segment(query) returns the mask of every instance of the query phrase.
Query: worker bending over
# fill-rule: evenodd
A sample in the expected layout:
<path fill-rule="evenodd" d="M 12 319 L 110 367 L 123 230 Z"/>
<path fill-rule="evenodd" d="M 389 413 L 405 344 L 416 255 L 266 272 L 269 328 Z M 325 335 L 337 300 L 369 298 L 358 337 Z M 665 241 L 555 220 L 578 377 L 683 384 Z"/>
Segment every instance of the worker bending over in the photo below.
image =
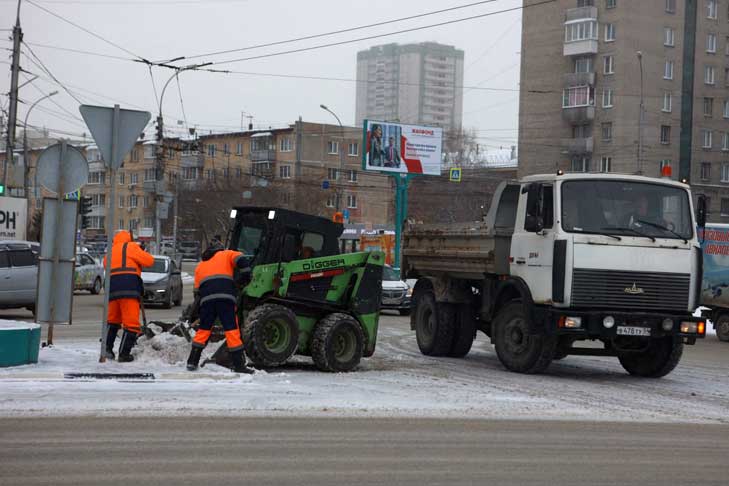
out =
<path fill-rule="evenodd" d="M 138 337 L 142 332 L 139 319 L 140 303 L 144 289 L 141 277 L 141 268 L 154 265 L 154 257 L 142 249 L 132 241 L 132 235 L 127 231 L 120 231 L 114 237 L 111 255 L 110 286 L 106 348 L 106 357 L 114 360 L 113 346 L 119 330 L 123 327 L 123 333 L 119 348 L 118 362 L 129 362 L 134 360 L 130 353 Z M 104 257 L 104 265 L 106 268 L 106 257 Z"/>
<path fill-rule="evenodd" d="M 191 372 L 197 369 L 202 351 L 205 347 L 210 337 L 212 327 L 218 318 L 224 329 L 227 346 L 232 359 L 234 371 L 240 373 L 253 373 L 252 369 L 246 366 L 240 330 L 238 324 L 236 310 L 236 294 L 234 280 L 234 271 L 236 267 L 243 269 L 246 265 L 246 261 L 242 253 L 231 250 L 224 250 L 220 242 L 214 241 L 203 254 L 201 263 L 196 267 L 194 289 L 200 304 L 200 324 L 193 340 L 191 349 L 186 368 Z"/>

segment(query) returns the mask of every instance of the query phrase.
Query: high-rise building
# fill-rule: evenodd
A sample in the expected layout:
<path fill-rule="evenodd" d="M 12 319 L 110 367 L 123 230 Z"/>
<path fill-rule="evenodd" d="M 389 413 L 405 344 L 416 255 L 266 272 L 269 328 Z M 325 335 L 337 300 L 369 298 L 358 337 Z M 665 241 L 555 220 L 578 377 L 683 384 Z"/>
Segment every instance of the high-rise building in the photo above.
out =
<path fill-rule="evenodd" d="M 454 47 L 430 42 L 402 45 L 392 44 L 378 46 L 359 52 L 357 56 L 357 87 L 355 124 L 361 126 L 363 119 L 372 119 L 442 127 L 446 130 L 461 129 L 463 109 L 463 90 L 464 52 Z"/>
<path fill-rule="evenodd" d="M 674 178 L 689 180 L 695 193 L 709 197 L 710 219 L 716 221 L 729 219 L 729 22 L 729 3 L 717 0 L 565 0 L 539 5 L 539 0 L 524 0 L 521 59 L 521 81 L 519 128 L 519 170 L 522 175 L 558 170 L 597 172 L 640 173 L 658 178 L 663 167 L 670 164 Z"/>

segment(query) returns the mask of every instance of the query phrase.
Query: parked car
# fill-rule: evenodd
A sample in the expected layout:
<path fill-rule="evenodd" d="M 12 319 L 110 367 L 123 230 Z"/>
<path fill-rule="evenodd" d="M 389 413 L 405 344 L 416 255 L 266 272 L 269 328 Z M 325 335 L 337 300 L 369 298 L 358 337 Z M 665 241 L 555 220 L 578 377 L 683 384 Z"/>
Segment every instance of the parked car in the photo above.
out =
<path fill-rule="evenodd" d="M 41 248 L 38 243 L 22 241 L 11 241 L 0 241 L 0 308 L 26 308 L 35 314 L 38 265 L 38 256 Z"/>
<path fill-rule="evenodd" d="M 160 304 L 165 308 L 169 308 L 173 305 L 178 306 L 182 305 L 183 289 L 183 285 L 179 268 L 176 262 L 167 256 L 159 255 L 154 255 L 154 264 L 150 267 L 144 268 L 141 275 L 144 285 L 144 295 L 143 299 L 145 304 Z"/>
<path fill-rule="evenodd" d="M 411 303 L 412 288 L 404 281 L 400 277 L 398 273 L 391 267 L 387 265 L 383 269 L 382 291 L 381 304 L 381 309 L 394 310 L 399 311 L 400 315 L 410 315 Z"/>
<path fill-rule="evenodd" d="M 186 241 L 178 241 L 178 250 L 182 258 L 186 260 L 192 260 L 196 261 L 200 260 L 201 255 L 200 242 L 192 240 L 188 240 Z"/>
<path fill-rule="evenodd" d="M 76 263 L 74 277 L 74 290 L 87 290 L 95 295 L 99 294 L 103 287 L 104 277 L 104 270 L 103 265 L 93 258 L 89 252 L 84 252 L 76 254 Z"/>

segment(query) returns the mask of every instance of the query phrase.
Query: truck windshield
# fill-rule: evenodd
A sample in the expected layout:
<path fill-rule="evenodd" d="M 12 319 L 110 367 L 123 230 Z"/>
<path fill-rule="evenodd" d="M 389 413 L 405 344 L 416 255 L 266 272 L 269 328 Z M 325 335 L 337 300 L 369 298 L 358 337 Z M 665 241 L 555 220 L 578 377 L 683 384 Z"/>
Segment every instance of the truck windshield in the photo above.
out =
<path fill-rule="evenodd" d="M 564 182 L 561 189 L 562 199 L 562 227 L 566 232 L 597 234 L 604 234 L 653 238 L 686 239 L 693 238 L 693 227 L 688 194 L 685 190 L 677 187 L 642 182 L 598 180 L 578 180 Z"/>

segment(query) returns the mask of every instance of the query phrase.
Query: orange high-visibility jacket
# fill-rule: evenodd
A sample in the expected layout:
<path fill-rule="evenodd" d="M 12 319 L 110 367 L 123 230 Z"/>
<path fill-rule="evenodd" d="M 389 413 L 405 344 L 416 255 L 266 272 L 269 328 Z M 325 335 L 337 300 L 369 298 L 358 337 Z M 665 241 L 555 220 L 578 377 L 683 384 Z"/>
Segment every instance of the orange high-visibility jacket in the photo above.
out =
<path fill-rule="evenodd" d="M 200 300 L 200 304 L 216 299 L 236 301 L 236 295 L 234 281 L 234 271 L 236 267 L 241 267 L 245 265 L 245 260 L 244 255 L 240 252 L 232 250 L 222 250 L 215 253 L 210 259 L 203 261 L 196 267 L 194 289 L 199 292 Z"/>
<path fill-rule="evenodd" d="M 143 293 L 143 283 L 141 279 L 141 268 L 154 265 L 154 257 L 140 248 L 138 244 L 134 243 L 128 231 L 120 231 L 115 236 L 113 241 L 110 276 L 111 280 L 109 300 L 128 298 L 140 298 Z M 103 264 L 106 266 L 106 256 Z"/>

